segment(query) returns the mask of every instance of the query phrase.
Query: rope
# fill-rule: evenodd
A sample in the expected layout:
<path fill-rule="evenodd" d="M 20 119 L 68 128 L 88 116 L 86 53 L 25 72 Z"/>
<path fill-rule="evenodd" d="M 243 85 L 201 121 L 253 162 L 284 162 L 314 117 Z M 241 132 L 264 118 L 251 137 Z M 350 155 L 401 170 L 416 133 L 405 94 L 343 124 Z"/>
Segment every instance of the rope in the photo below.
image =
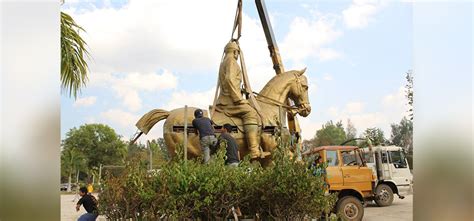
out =
<path fill-rule="evenodd" d="M 241 35 L 242 14 L 242 0 L 238 0 L 238 2 L 234 19 L 234 23 L 231 36 L 231 40 L 235 39 L 238 45 L 238 40 L 240 39 Z M 216 88 L 214 99 L 211 111 L 211 118 L 213 117 L 216 109 L 217 100 L 219 91 L 220 91 L 220 83 L 219 74 L 218 76 Z M 238 34 L 237 38 L 234 38 L 234 34 L 237 28 Z M 223 52 L 221 59 L 221 64 L 225 56 L 225 52 Z"/>
<path fill-rule="evenodd" d="M 255 109 L 261 120 L 263 120 L 263 117 L 261 113 L 261 109 L 258 103 L 255 98 L 252 90 L 250 84 L 247 73 L 246 68 L 244 57 L 243 53 L 241 49 L 238 41 L 236 41 L 236 42 L 239 47 L 239 49 L 240 53 L 239 53 L 241 61 L 241 66 L 243 78 L 244 86 L 246 91 L 249 95 L 249 99 L 251 104 Z"/>
<path fill-rule="evenodd" d="M 292 109 L 298 109 L 298 108 L 294 106 L 290 106 L 282 102 L 280 102 L 276 100 L 266 96 L 260 94 L 256 92 L 252 92 L 259 97 L 256 98 L 262 102 L 269 104 L 274 104 L 272 105 L 280 106 L 287 109 L 291 110 Z M 260 99 L 260 97 L 264 98 L 270 101 L 272 102 L 265 102 L 264 100 Z"/>
<path fill-rule="evenodd" d="M 238 1 L 235 18 L 234 19 L 234 23 L 231 38 L 231 40 L 234 39 L 237 41 L 239 40 L 241 36 L 242 24 L 242 0 L 238 0 Z M 234 38 L 234 33 L 238 26 L 238 34 L 237 38 Z"/>
<path fill-rule="evenodd" d="M 217 82 L 215 93 L 214 99 L 212 107 L 210 116 L 211 118 L 211 120 L 214 115 L 216 108 L 217 101 L 219 90 L 220 92 L 220 80 L 219 75 L 218 73 Z M 223 52 L 221 59 L 221 64 L 224 59 L 225 53 Z"/>

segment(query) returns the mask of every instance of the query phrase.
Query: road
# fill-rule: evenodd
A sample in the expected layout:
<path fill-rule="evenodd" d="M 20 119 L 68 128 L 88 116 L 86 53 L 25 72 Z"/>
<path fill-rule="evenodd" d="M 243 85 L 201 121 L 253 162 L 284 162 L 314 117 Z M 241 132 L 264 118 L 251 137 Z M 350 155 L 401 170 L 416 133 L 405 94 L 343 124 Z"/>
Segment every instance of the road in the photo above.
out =
<path fill-rule="evenodd" d="M 382 220 L 387 221 L 413 221 L 413 195 L 408 195 L 405 199 L 401 200 L 395 195 L 394 201 L 392 205 L 387 207 L 379 207 L 374 203 L 370 203 L 365 207 L 364 214 L 364 221 L 378 221 Z M 79 212 L 75 212 L 75 206 L 78 199 L 73 202 L 72 201 L 76 195 L 64 194 L 61 197 L 61 220 L 69 221 L 73 220 L 77 220 L 79 216 L 86 212 L 82 206 Z M 98 221 L 104 221 L 107 220 L 103 217 L 99 217 Z"/>
<path fill-rule="evenodd" d="M 394 199 L 393 204 L 387 207 L 379 207 L 374 203 L 368 204 L 364 211 L 364 216 L 363 221 L 377 221 L 381 220 L 388 221 L 413 221 L 413 195 L 409 195 L 404 198 L 406 199 L 399 199 L 397 195 L 394 195 Z"/>

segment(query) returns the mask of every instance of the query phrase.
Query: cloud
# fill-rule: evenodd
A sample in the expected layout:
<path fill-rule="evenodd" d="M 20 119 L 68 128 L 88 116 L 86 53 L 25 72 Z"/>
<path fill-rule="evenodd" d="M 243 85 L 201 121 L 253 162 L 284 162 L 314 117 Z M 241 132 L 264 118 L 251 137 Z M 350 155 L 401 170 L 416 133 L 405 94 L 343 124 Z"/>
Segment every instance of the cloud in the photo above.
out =
<path fill-rule="evenodd" d="M 142 105 L 142 101 L 138 92 L 155 92 L 163 90 L 172 89 L 176 87 L 178 83 L 177 77 L 167 70 L 163 70 L 161 74 L 153 73 L 132 73 L 122 74 L 100 73 L 95 73 L 91 74 L 91 85 L 109 88 L 113 90 L 118 98 L 122 100 L 122 104 L 130 110 L 133 111 L 137 111 L 141 109 Z"/>
<path fill-rule="evenodd" d="M 94 123 L 98 122 L 105 123 L 112 126 L 118 134 L 122 136 L 122 140 L 129 141 L 137 130 L 135 125 L 137 121 L 141 118 L 141 116 L 119 109 L 110 109 L 102 113 L 101 112 L 99 122 L 93 117 L 89 117 L 88 120 L 94 122 Z M 143 134 L 138 140 L 137 142 L 141 142 L 143 143 L 149 140 L 155 139 L 163 137 L 163 125 L 165 121 L 164 120 L 157 123 L 150 131 L 147 135 Z"/>
<path fill-rule="evenodd" d="M 337 59 L 342 57 L 341 53 L 338 52 L 333 49 L 327 48 L 322 48 L 318 51 L 317 55 L 321 61 L 327 61 Z"/>
<path fill-rule="evenodd" d="M 349 113 L 358 113 L 362 112 L 363 108 L 364 108 L 364 104 L 361 102 L 350 102 L 346 104 L 346 111 Z"/>
<path fill-rule="evenodd" d="M 134 127 L 135 123 L 139 120 L 140 116 L 118 109 L 110 109 L 100 114 L 101 117 L 111 124 L 117 126 L 121 128 L 127 128 Z"/>
<path fill-rule="evenodd" d="M 216 73 L 220 63 L 223 49 L 230 37 L 230 28 L 233 24 L 235 5 L 220 0 L 187 1 L 179 0 L 166 2 L 145 0 L 143 1 L 131 1 L 122 7 L 117 9 L 105 7 L 90 9 L 86 11 L 78 11 L 71 8 L 66 9 L 86 31 L 83 35 L 90 48 L 93 60 L 90 65 L 92 75 L 96 75 L 95 80 L 108 82 L 104 85 L 114 90 L 117 97 L 122 100 L 122 104 L 132 111 L 140 110 L 142 104 L 139 91 L 147 91 L 147 85 L 153 88 L 153 82 L 178 84 L 176 79 L 157 79 L 147 78 L 141 73 L 152 73 L 160 69 L 172 70 L 181 74 Z M 254 19 L 243 13 L 243 26 L 240 44 L 245 56 L 245 60 L 251 85 L 254 91 L 259 91 L 275 74 L 261 25 L 259 19 Z M 109 73 L 127 73 L 127 78 L 120 81 L 121 77 Z M 278 23 L 271 17 L 274 26 Z M 135 78 L 135 73 L 140 73 L 140 76 Z M 208 10 L 208 6 L 212 6 L 213 10 Z M 175 88 L 172 86 L 160 88 Z"/>
<path fill-rule="evenodd" d="M 396 92 L 384 96 L 382 103 L 383 108 L 385 112 L 391 116 L 392 116 L 393 121 L 390 123 L 394 123 L 399 121 L 403 117 L 408 115 L 408 110 L 407 101 L 405 97 L 405 88 L 401 85 Z"/>
<path fill-rule="evenodd" d="M 406 103 L 404 95 L 404 88 L 400 87 L 397 91 L 383 96 L 380 103 L 370 107 L 378 111 L 364 111 L 365 107 L 365 103 L 356 101 L 348 102 L 343 108 L 335 107 L 331 107 L 327 109 L 327 113 L 333 121 L 338 121 L 340 120 L 344 122 L 348 119 L 352 121 L 358 132 L 362 133 L 366 128 L 376 127 L 381 128 L 384 132 L 387 139 L 390 136 L 391 130 L 390 124 L 399 122 L 403 117 L 407 115 L 405 103 Z"/>
<path fill-rule="evenodd" d="M 92 105 L 96 103 L 97 97 L 95 96 L 88 96 L 90 97 L 79 98 L 74 102 L 73 106 L 75 107 L 88 106 Z"/>
<path fill-rule="evenodd" d="M 406 102 L 405 97 L 405 89 L 402 85 L 402 87 L 399 87 L 397 91 L 393 93 L 389 94 L 385 96 L 384 97 L 382 103 L 383 101 L 383 105 L 389 108 L 390 107 L 396 106 L 399 107 L 401 103 L 402 104 Z"/>
<path fill-rule="evenodd" d="M 326 73 L 323 75 L 323 79 L 327 81 L 329 81 L 333 80 L 332 74 L 331 76 L 329 73 Z"/>
<path fill-rule="evenodd" d="M 219 64 L 224 46 L 230 38 L 230 30 L 233 24 L 235 5 L 226 1 L 216 0 L 187 1 L 183 0 L 165 1 L 143 0 L 141 1 L 130 1 L 122 7 L 117 9 L 110 7 L 93 8 L 87 11 L 81 11 L 70 8 L 66 9 L 87 32 L 82 34 L 89 46 L 94 59 L 91 69 L 100 72 L 151 72 L 161 68 L 165 68 L 185 73 L 189 72 L 215 70 Z M 244 21 L 243 32 L 244 38 L 252 39 L 259 35 L 264 36 L 260 28 L 259 33 L 254 33 L 250 23 Z"/>
<path fill-rule="evenodd" d="M 285 37 L 281 45 L 281 51 L 285 56 L 285 57 L 297 63 L 301 63 L 306 58 L 313 56 L 322 61 L 326 61 L 339 58 L 340 54 L 333 49 L 327 48 L 321 48 L 334 41 L 342 35 L 341 31 L 336 30 L 335 26 L 336 18 L 335 16 L 323 15 L 318 15 L 313 19 L 308 19 L 300 17 L 296 17 L 291 23 L 289 32 Z"/>
<path fill-rule="evenodd" d="M 86 123 L 89 124 L 93 124 L 97 123 L 97 121 L 95 117 L 91 116 L 90 117 L 86 117 L 85 120 Z"/>
<path fill-rule="evenodd" d="M 379 12 L 382 7 L 386 4 L 384 1 L 376 0 L 354 0 L 350 6 L 342 12 L 344 22 L 347 27 L 351 29 L 359 29 L 367 27 L 370 23 L 374 21 L 374 17 L 377 12 Z"/>
<path fill-rule="evenodd" d="M 190 92 L 182 90 L 173 92 L 168 103 L 164 107 L 165 110 L 172 110 L 177 108 L 181 108 L 187 105 L 190 107 L 197 107 L 207 111 L 209 105 L 212 105 L 215 92 L 215 88 L 214 87 L 210 89 L 205 91 L 190 91 Z"/>
<path fill-rule="evenodd" d="M 322 123 L 317 121 L 315 121 L 309 118 L 304 118 L 300 117 L 298 118 L 300 126 L 302 138 L 305 140 L 308 140 L 313 138 L 317 130 L 321 129 Z"/>

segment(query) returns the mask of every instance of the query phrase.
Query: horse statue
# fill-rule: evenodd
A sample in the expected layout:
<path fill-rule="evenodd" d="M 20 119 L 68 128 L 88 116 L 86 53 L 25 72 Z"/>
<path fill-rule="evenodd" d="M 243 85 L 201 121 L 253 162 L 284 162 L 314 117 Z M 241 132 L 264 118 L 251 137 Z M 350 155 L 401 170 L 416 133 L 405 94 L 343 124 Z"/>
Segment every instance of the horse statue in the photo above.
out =
<path fill-rule="evenodd" d="M 290 112 L 293 115 L 299 114 L 304 117 L 308 116 L 311 112 L 311 108 L 308 97 L 308 82 L 306 76 L 303 75 L 306 69 L 288 71 L 273 77 L 255 97 L 260 107 L 259 116 L 260 114 L 260 145 L 264 152 L 271 152 L 277 148 L 280 136 L 282 142 L 288 142 L 290 136 L 289 131 L 286 126 L 286 113 Z M 174 157 L 176 153 L 176 149 L 177 145 L 182 145 L 184 140 L 185 108 L 180 108 L 169 111 L 159 109 L 155 109 L 147 113 L 138 121 L 136 125 L 139 130 L 146 134 L 159 121 L 166 119 L 163 130 L 163 136 L 169 153 Z M 235 126 L 232 135 L 237 141 L 241 158 L 250 153 L 244 138 L 242 121 L 240 118 L 230 117 L 216 107 L 216 111 L 211 119 L 216 123 L 216 133 L 219 133 L 225 122 Z M 194 133 L 194 129 L 191 123 L 194 118 L 193 113 L 198 108 L 192 107 L 188 107 L 187 112 L 188 135 L 187 154 L 188 158 L 195 158 L 201 156 L 201 149 L 198 135 Z M 294 102 L 295 106 L 287 106 L 287 100 L 290 99 Z M 271 159 L 261 159 L 261 164 L 264 160 L 268 162 Z M 207 116 L 207 110 L 203 115 Z"/>

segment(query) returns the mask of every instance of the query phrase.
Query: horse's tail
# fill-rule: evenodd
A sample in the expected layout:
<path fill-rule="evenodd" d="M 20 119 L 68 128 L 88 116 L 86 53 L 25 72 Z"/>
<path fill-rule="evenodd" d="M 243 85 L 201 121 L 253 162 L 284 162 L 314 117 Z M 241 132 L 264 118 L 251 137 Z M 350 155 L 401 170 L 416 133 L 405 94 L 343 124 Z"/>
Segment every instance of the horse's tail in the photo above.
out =
<path fill-rule="evenodd" d="M 165 110 L 159 109 L 154 109 L 142 116 L 136 124 L 136 127 L 142 132 L 146 134 L 147 134 L 154 125 L 160 121 L 166 119 L 170 114 L 170 112 Z"/>

